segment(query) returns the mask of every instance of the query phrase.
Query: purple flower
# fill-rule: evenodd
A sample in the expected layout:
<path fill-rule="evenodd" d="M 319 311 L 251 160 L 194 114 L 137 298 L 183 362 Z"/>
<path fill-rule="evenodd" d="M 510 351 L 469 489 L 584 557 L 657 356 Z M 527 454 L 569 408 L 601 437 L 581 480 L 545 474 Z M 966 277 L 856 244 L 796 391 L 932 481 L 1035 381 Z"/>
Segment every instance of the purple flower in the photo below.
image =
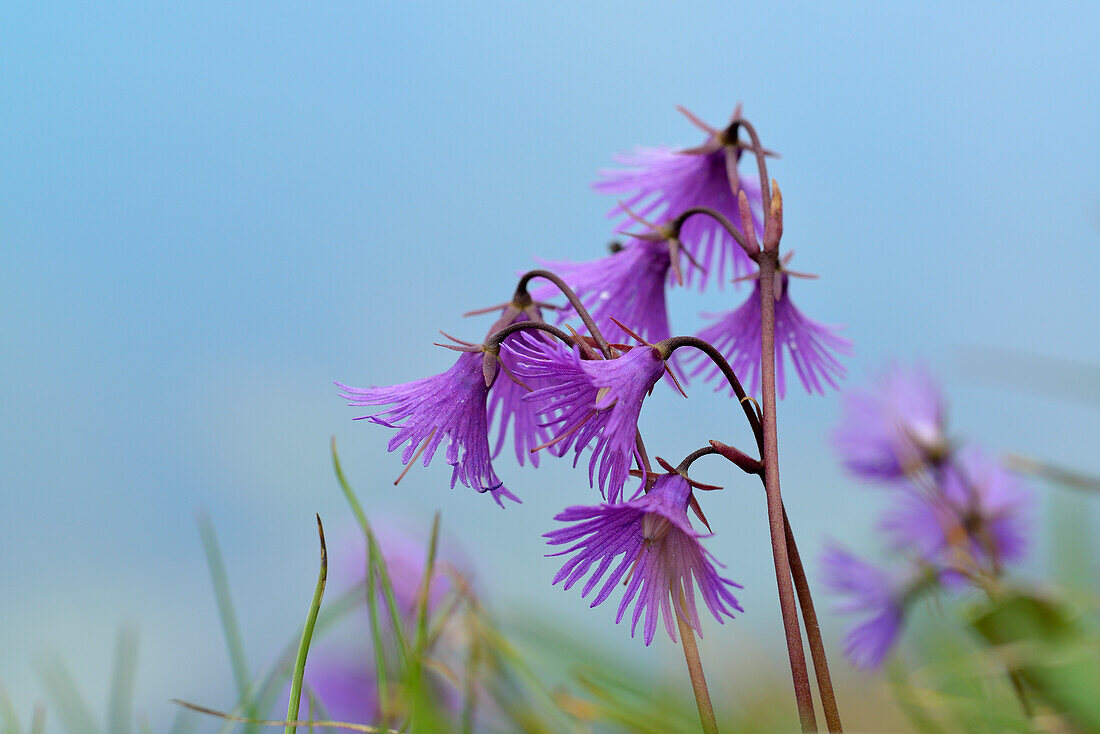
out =
<path fill-rule="evenodd" d="M 503 448 L 510 425 L 512 429 L 514 448 L 518 463 L 524 465 L 525 457 L 530 457 L 531 464 L 537 468 L 539 461 L 538 452 L 534 450 L 549 439 L 549 431 L 540 423 L 538 414 L 530 402 L 523 399 L 538 383 L 532 377 L 521 383 L 510 375 L 515 375 L 516 357 L 505 347 L 499 354 L 503 374 L 498 374 L 489 392 L 487 413 L 491 423 L 498 421 L 496 429 L 496 441 L 491 457 L 496 458 Z M 511 345 L 523 338 L 522 331 L 507 336 L 503 344 Z M 511 323 L 529 320 L 525 314 L 520 313 Z M 495 331 L 509 324 L 498 322 L 491 331 Z M 540 337 L 527 336 L 536 339 Z"/>
<path fill-rule="evenodd" d="M 544 266 L 558 274 L 570 285 L 589 311 L 601 332 L 612 340 L 626 338 L 621 329 L 613 323 L 612 317 L 632 329 L 648 341 L 655 343 L 669 337 L 670 333 L 665 296 L 665 285 L 670 269 L 670 257 L 667 243 L 633 240 L 611 255 L 587 262 L 543 262 Z M 556 289 L 544 285 L 535 294 L 536 301 L 554 298 Z M 570 307 L 561 312 L 559 322 L 576 315 Z"/>
<path fill-rule="evenodd" d="M 834 332 L 838 329 L 814 321 L 803 315 L 791 301 L 788 288 L 789 275 L 777 273 L 779 295 L 775 302 L 776 385 L 779 397 L 785 397 L 785 352 L 807 392 L 824 394 L 824 384 L 837 388 L 836 379 L 843 377 L 847 372 L 832 353 L 850 354 L 851 343 Z M 721 315 L 703 314 L 708 318 L 717 318 L 716 322 L 699 333 L 700 338 L 711 343 L 722 352 L 749 394 L 758 394 L 761 379 L 762 331 L 760 298 L 761 282 L 757 280 L 751 295 L 740 307 Z M 691 376 L 706 373 L 706 379 L 719 381 L 719 391 L 726 385 L 722 372 L 710 362 L 701 360 Z M 704 357 L 692 353 L 691 360 Z"/>
<path fill-rule="evenodd" d="M 643 400 L 664 372 L 666 362 L 655 348 L 647 346 L 633 348 L 617 358 L 609 360 L 582 360 L 578 350 L 567 350 L 559 345 L 523 340 L 510 347 L 516 358 L 515 372 L 522 379 L 536 379 L 542 386 L 525 396 L 553 429 L 555 453 L 562 455 L 572 446 L 575 451 L 574 466 L 579 460 L 581 451 L 595 439 L 595 445 L 589 466 L 590 485 L 595 482 L 596 467 L 599 463 L 598 483 L 604 496 L 617 503 L 628 475 L 632 458 L 636 455 L 637 423 Z"/>
<path fill-rule="evenodd" d="M 987 565 L 997 573 L 1002 564 L 1016 561 L 1023 557 L 1027 544 L 1027 532 L 1030 497 L 1017 477 L 979 450 L 972 447 L 961 452 L 938 474 L 939 480 L 933 489 L 908 487 L 895 506 L 884 518 L 883 527 L 891 536 L 895 547 L 914 549 L 926 559 L 948 563 L 973 561 Z"/>
<path fill-rule="evenodd" d="M 482 352 L 463 352 L 454 365 L 444 373 L 412 382 L 387 387 L 355 388 L 336 383 L 341 395 L 353 406 L 394 405 L 384 411 L 359 418 L 399 430 L 389 442 L 387 449 L 391 452 L 408 442 L 402 454 L 402 463 L 407 465 L 423 451 L 423 465 L 427 467 L 445 436 L 449 441 L 445 460 L 452 466 L 451 488 L 458 481 L 480 492 L 488 492 L 502 508 L 504 498 L 520 502 L 499 480 L 492 468 L 487 433 L 486 399 L 490 388 L 485 383 Z"/>
<path fill-rule="evenodd" d="M 949 448 L 945 434 L 946 406 L 940 391 L 928 370 L 922 367 L 906 368 L 896 364 L 890 366 L 869 388 L 847 391 L 843 397 L 843 418 L 833 434 L 833 441 L 849 471 L 863 478 L 875 480 L 895 480 L 916 473 L 947 458 Z"/>
<path fill-rule="evenodd" d="M 861 619 L 847 633 L 844 639 L 845 654 L 855 665 L 867 669 L 878 667 L 898 637 L 903 621 L 906 595 L 904 582 L 838 547 L 832 546 L 826 549 L 822 561 L 825 586 L 841 597 L 835 611 L 839 613 L 860 615 Z"/>
<path fill-rule="evenodd" d="M 633 153 L 616 156 L 616 161 L 629 168 L 602 170 L 598 173 L 604 179 L 593 184 L 597 192 L 619 196 L 630 195 L 623 203 L 643 218 L 658 222 L 670 220 L 692 207 L 709 207 L 725 215 L 740 230 L 740 218 L 736 194 L 731 187 L 727 170 L 727 155 L 738 155 L 735 151 L 719 144 L 713 136 L 706 145 L 691 151 L 676 151 L 664 146 L 651 148 L 637 147 Z M 680 240 L 702 267 L 699 279 L 699 289 L 705 288 L 708 277 L 713 274 L 720 283 L 750 271 L 751 261 L 734 239 L 713 218 L 694 214 L 681 228 Z M 751 177 L 739 181 L 753 207 L 758 232 L 764 226 L 759 216 L 762 206 L 758 182 Z M 635 222 L 617 205 L 607 216 L 620 218 L 619 230 L 624 230 Z M 690 286 L 695 267 L 687 270 L 687 281 Z"/>
<path fill-rule="evenodd" d="M 364 649 L 356 656 L 337 656 L 326 653 L 311 656 L 305 675 L 305 686 L 316 695 L 320 703 L 316 710 L 311 710 L 308 696 L 303 693 L 299 719 L 318 718 L 324 713 L 327 720 L 369 724 L 375 723 L 380 717 L 376 678 L 369 663 L 369 649 Z M 285 713 L 286 707 L 285 702 L 280 710 Z"/>
<path fill-rule="evenodd" d="M 673 604 L 688 624 L 699 633 L 701 629 L 695 601 L 695 584 L 708 609 L 721 624 L 724 616 L 743 611 L 730 589 L 739 585 L 719 575 L 714 558 L 701 544 L 686 515 L 691 490 L 687 480 L 678 473 L 659 476 L 649 493 L 619 505 L 577 506 L 568 508 L 554 518 L 571 525 L 545 534 L 552 546 L 573 543 L 568 549 L 551 555 L 572 555 L 555 576 L 553 584 L 564 581 L 564 588 L 568 590 L 598 564 L 581 591 L 583 599 L 602 581 L 602 585 L 591 602 L 592 608 L 605 601 L 626 574 L 626 588 L 617 612 L 616 623 L 621 622 L 630 606 L 634 604 L 631 625 L 632 638 L 644 612 L 643 638 L 647 647 L 653 640 L 659 614 L 663 614 L 666 630 L 674 642 L 677 638 Z M 619 562 L 605 579 L 605 574 L 621 555 Z"/>

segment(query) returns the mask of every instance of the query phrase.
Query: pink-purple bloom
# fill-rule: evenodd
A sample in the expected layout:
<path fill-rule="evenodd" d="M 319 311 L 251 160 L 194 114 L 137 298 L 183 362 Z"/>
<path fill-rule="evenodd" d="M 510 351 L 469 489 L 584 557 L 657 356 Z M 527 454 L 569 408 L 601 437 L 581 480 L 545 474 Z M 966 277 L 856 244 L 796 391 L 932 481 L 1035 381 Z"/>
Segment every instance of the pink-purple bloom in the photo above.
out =
<path fill-rule="evenodd" d="M 604 496 L 617 503 L 629 473 L 631 461 L 636 455 L 637 423 L 644 398 L 664 372 L 665 363 L 660 353 L 651 346 L 634 347 L 612 360 L 582 360 L 578 349 L 569 350 L 555 344 L 524 340 L 507 347 L 516 358 L 514 371 L 520 379 L 536 379 L 541 386 L 526 396 L 552 429 L 555 452 L 562 456 L 572 446 L 575 452 L 574 465 L 579 461 L 581 451 L 591 443 L 595 444 L 589 466 L 590 484 L 597 482 L 596 469 L 598 464 L 598 484 Z"/>
<path fill-rule="evenodd" d="M 1030 497 L 1018 478 L 977 448 L 968 447 L 953 457 L 951 463 L 943 468 L 933 489 L 913 487 L 905 490 L 882 523 L 896 547 L 914 550 L 928 560 L 950 564 L 977 562 L 996 572 L 1003 564 L 1020 560 L 1026 551 Z"/>
<path fill-rule="evenodd" d="M 570 525 L 545 534 L 551 545 L 572 544 L 566 549 L 553 555 L 571 555 L 553 579 L 554 584 L 562 582 L 568 591 L 595 566 L 580 594 L 584 599 L 602 582 L 591 603 L 593 608 L 604 602 L 625 577 L 625 591 L 618 607 L 616 623 L 621 622 L 632 604 L 631 636 L 644 614 L 643 639 L 647 646 L 653 641 L 659 616 L 663 614 L 666 630 L 673 641 L 677 640 L 675 615 L 679 614 L 697 632 L 702 632 L 694 595 L 696 586 L 707 608 L 720 623 L 742 610 L 731 590 L 741 586 L 719 574 L 716 560 L 702 545 L 687 516 L 691 490 L 688 481 L 678 473 L 659 476 L 648 493 L 619 505 L 575 506 L 566 509 L 554 518 Z"/>
<path fill-rule="evenodd" d="M 453 467 L 451 487 L 458 481 L 480 492 L 488 492 L 502 508 L 504 498 L 520 502 L 503 484 L 493 470 L 488 443 L 486 403 L 489 388 L 485 383 L 482 351 L 462 353 L 454 365 L 444 373 L 407 383 L 386 387 L 356 388 L 337 383 L 341 395 L 353 406 L 393 405 L 385 410 L 361 418 L 399 431 L 387 444 L 390 452 L 407 443 L 400 459 L 406 465 L 415 460 L 418 450 L 423 452 L 423 465 L 428 466 L 444 438 L 449 440 L 445 461 Z"/>
<path fill-rule="evenodd" d="M 740 230 L 740 219 L 736 192 L 732 190 L 727 170 L 726 154 L 737 155 L 712 139 L 706 145 L 694 151 L 679 151 L 666 147 L 637 147 L 633 153 L 617 155 L 615 160 L 628 168 L 600 170 L 601 179 L 592 186 L 599 192 L 627 198 L 623 202 L 641 217 L 659 223 L 668 221 L 692 207 L 707 207 L 722 213 Z M 702 290 L 711 274 L 721 283 L 750 271 L 751 262 L 746 254 L 729 233 L 714 219 L 698 214 L 689 218 L 681 228 L 680 241 L 702 267 L 698 285 Z M 764 228 L 759 216 L 762 206 L 758 182 L 752 176 L 739 181 L 752 205 L 759 232 Z M 617 205 L 607 216 L 620 218 L 619 230 L 624 230 L 636 223 Z M 689 267 L 685 276 L 689 285 L 697 268 Z"/>
<path fill-rule="evenodd" d="M 825 585 L 839 597 L 837 613 L 859 615 L 860 619 L 847 632 L 844 639 L 845 654 L 855 664 L 864 669 L 878 668 L 898 637 L 903 622 L 908 585 L 905 580 L 864 561 L 845 550 L 835 546 L 829 546 L 822 557 Z"/>
<path fill-rule="evenodd" d="M 891 366 L 867 388 L 847 391 L 843 397 L 843 418 L 833 434 L 834 444 L 848 469 L 861 478 L 883 481 L 897 480 L 920 471 L 945 459 L 949 450 L 946 434 L 946 405 L 938 386 L 926 367 L 907 368 L 896 364 Z"/>
<path fill-rule="evenodd" d="M 532 466 L 537 467 L 539 463 L 537 448 L 548 440 L 549 432 L 541 423 L 538 415 L 532 404 L 524 399 L 537 383 L 534 378 L 528 378 L 522 384 L 514 378 L 516 357 L 506 348 L 500 350 L 499 356 L 501 368 L 489 391 L 487 413 L 490 424 L 496 423 L 496 440 L 492 453 L 493 459 L 499 455 L 507 438 L 509 427 L 512 428 L 514 450 L 518 463 L 523 467 L 526 457 L 530 458 Z M 503 343 L 511 346 L 524 336 L 522 331 L 507 336 Z M 512 323 L 528 320 L 524 314 L 520 314 Z M 508 325 L 498 323 L 496 329 Z M 528 336 L 537 339 L 541 337 Z"/>
<path fill-rule="evenodd" d="M 789 296 L 789 276 L 781 272 L 776 274 L 778 296 L 775 301 L 776 387 L 779 397 L 785 397 L 785 362 L 788 357 L 807 392 L 824 394 L 824 385 L 837 388 L 837 381 L 847 373 L 834 354 L 851 354 L 851 343 L 836 333 L 837 329 L 809 319 L 794 305 Z M 752 293 L 740 307 L 723 314 L 708 314 L 704 316 L 718 319 L 698 334 L 699 338 L 711 343 L 721 351 L 749 394 L 757 394 L 760 387 L 762 350 L 762 325 L 760 300 L 761 282 L 757 279 Z M 705 374 L 707 380 L 719 381 L 719 391 L 727 385 L 720 370 L 708 360 L 703 360 L 693 354 L 691 358 L 701 360 L 691 375 Z"/>
<path fill-rule="evenodd" d="M 603 335 L 612 341 L 625 340 L 626 335 L 611 319 L 616 320 L 634 331 L 648 341 L 656 343 L 670 336 L 665 294 L 665 285 L 671 268 L 668 243 L 634 240 L 622 246 L 620 250 L 602 258 L 586 262 L 544 262 L 544 266 L 561 276 L 581 299 Z M 535 293 L 536 300 L 551 298 L 557 293 L 551 287 L 542 287 Z M 560 322 L 576 316 L 573 310 L 568 308 L 560 313 Z"/>

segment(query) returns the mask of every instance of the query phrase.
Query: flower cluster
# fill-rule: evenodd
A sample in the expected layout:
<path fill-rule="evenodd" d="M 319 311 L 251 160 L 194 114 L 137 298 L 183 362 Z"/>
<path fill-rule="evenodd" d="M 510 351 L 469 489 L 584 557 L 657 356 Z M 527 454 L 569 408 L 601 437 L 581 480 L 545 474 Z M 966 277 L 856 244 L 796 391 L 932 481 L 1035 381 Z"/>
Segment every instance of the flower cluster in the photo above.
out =
<path fill-rule="evenodd" d="M 615 236 L 626 238 L 606 256 L 590 262 L 545 262 L 547 269 L 526 273 L 482 342 L 447 345 L 461 354 L 451 368 L 437 375 L 389 387 L 356 388 L 336 383 L 351 406 L 379 406 L 361 418 L 396 431 L 389 443 L 407 469 L 419 459 L 427 467 L 445 441 L 452 488 L 459 483 L 490 496 L 499 504 L 520 500 L 505 485 L 492 464 L 510 440 L 519 463 L 536 465 L 542 451 L 560 457 L 572 451 L 574 467 L 586 451 L 590 487 L 598 487 L 606 504 L 569 508 L 556 517 L 569 525 L 547 535 L 552 544 L 569 544 L 566 561 L 556 580 L 569 589 L 595 565 L 581 595 L 586 596 L 601 582 L 592 606 L 602 603 L 625 576 L 625 589 L 616 619 L 620 621 L 632 605 L 632 633 L 644 615 L 643 639 L 651 644 L 660 615 L 671 638 L 676 639 L 677 619 L 699 631 L 695 591 L 718 621 L 741 610 L 730 589 L 737 585 L 723 577 L 686 517 L 688 506 L 704 519 L 685 469 L 654 473 L 638 425 L 646 398 L 663 375 L 681 391 L 673 362 L 677 346 L 701 344 L 698 337 L 671 337 L 665 287 L 697 283 L 702 290 L 710 279 L 756 280 L 748 301 L 703 331 L 700 337 L 716 347 L 703 350 L 718 366 L 700 363 L 694 371 L 733 386 L 741 378 L 755 393 L 760 384 L 764 332 L 774 329 L 778 353 L 777 392 L 784 393 L 784 363 L 789 359 L 807 391 L 821 392 L 845 374 L 836 356 L 850 347 L 833 329 L 808 319 L 790 302 L 786 259 L 777 260 L 781 199 L 764 191 L 767 181 L 741 177 L 737 166 L 748 147 L 738 133 L 748 128 L 762 170 L 764 152 L 739 110 L 725 130 L 713 130 L 687 115 L 708 134 L 702 145 L 690 149 L 646 148 L 620 160 L 627 169 L 603 172 L 596 190 L 625 198 L 613 213 L 618 219 Z M 557 308 L 557 323 L 568 326 L 568 332 L 543 320 L 543 307 L 559 296 L 569 302 Z M 763 298 L 775 299 L 775 323 L 764 325 Z M 765 252 L 755 238 L 759 229 L 776 249 Z M 776 277 L 761 281 L 762 257 Z M 635 488 L 626 487 L 632 477 L 642 480 Z"/>
<path fill-rule="evenodd" d="M 893 571 L 878 568 L 835 546 L 828 549 L 823 558 L 826 585 L 842 599 L 838 611 L 861 615 L 846 637 L 846 653 L 861 667 L 878 667 L 898 637 L 907 607 L 926 592 L 939 588 L 958 590 L 971 586 L 982 588 L 1004 572 L 1005 565 L 1020 560 L 1026 548 L 1029 495 L 1018 478 L 974 445 L 957 445 L 947 437 L 945 401 L 927 369 L 891 366 L 870 387 L 845 394 L 843 417 L 832 438 L 846 468 L 857 477 L 879 484 L 890 492 L 893 502 L 880 523 L 890 546 L 907 560 Z"/>

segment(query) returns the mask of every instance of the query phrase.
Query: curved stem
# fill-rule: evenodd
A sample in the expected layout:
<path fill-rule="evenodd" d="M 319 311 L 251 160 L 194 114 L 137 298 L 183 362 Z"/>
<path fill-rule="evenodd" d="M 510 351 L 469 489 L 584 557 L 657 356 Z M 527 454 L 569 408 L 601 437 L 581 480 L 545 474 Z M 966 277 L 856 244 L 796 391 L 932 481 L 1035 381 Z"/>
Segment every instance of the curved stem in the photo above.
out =
<path fill-rule="evenodd" d="M 567 299 L 582 321 L 599 348 L 605 359 L 612 359 L 611 348 L 578 296 L 559 276 L 550 271 L 540 269 L 529 271 L 521 277 L 517 286 L 517 294 L 526 293 L 527 282 L 537 277 L 546 279 L 553 283 Z"/>
<path fill-rule="evenodd" d="M 750 137 L 752 144 L 751 148 L 756 158 L 760 182 L 763 210 L 766 214 L 771 211 L 771 204 L 770 181 L 768 177 L 765 159 L 765 152 L 760 142 L 759 137 L 754 127 L 748 120 L 741 118 L 737 120 L 737 125 L 744 128 Z"/>
<path fill-rule="evenodd" d="M 724 357 L 713 345 L 697 337 L 691 336 L 680 336 L 664 340 L 658 345 L 666 355 L 670 355 L 679 347 L 691 347 L 697 349 L 707 355 L 723 373 L 737 398 L 748 420 L 757 441 L 758 447 L 763 456 L 764 450 L 764 436 L 760 418 L 753 409 L 741 384 L 735 373 Z"/>
<path fill-rule="evenodd" d="M 680 598 L 676 605 L 676 616 L 689 675 L 696 701 L 704 734 L 718 734 L 718 728 L 696 643 L 693 629 L 686 621 L 681 610 L 686 608 L 686 601 L 683 589 L 680 587 Z"/>
<path fill-rule="evenodd" d="M 758 251 L 749 244 L 743 233 L 738 230 L 729 219 L 719 212 L 709 207 L 691 207 L 680 214 L 676 221 L 681 225 L 694 214 L 703 214 L 710 217 L 719 223 L 735 240 L 750 257 L 754 257 Z"/>
<path fill-rule="evenodd" d="M 708 455 L 719 453 L 717 449 L 712 446 L 708 446 L 696 450 L 684 458 L 676 468 L 677 473 L 686 473 L 694 462 L 698 459 Z"/>
<path fill-rule="evenodd" d="M 574 340 L 569 334 L 558 328 L 544 322 L 537 322 L 528 320 L 513 323 L 492 334 L 485 342 L 485 346 L 492 348 L 499 347 L 503 340 L 513 333 L 523 330 L 532 329 L 552 334 L 571 348 L 574 344 Z"/>
<path fill-rule="evenodd" d="M 762 335 L 763 450 L 764 476 L 771 542 L 779 597 L 797 705 L 803 731 L 816 731 L 817 727 L 802 640 L 795 603 L 783 516 L 783 505 L 780 488 L 776 416 L 775 301 L 772 288 L 760 288 Z M 761 281 L 768 284 L 774 281 L 778 260 L 776 252 L 764 251 L 758 258 Z"/>

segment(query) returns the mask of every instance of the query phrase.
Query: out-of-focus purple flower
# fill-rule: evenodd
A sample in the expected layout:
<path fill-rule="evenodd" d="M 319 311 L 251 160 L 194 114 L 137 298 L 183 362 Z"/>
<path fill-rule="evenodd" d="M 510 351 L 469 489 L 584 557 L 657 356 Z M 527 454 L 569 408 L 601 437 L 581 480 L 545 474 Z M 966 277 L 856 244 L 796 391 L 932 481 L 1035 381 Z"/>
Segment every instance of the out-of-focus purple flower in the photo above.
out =
<path fill-rule="evenodd" d="M 686 514 L 691 491 L 688 481 L 678 473 L 659 476 L 649 493 L 619 505 L 577 506 L 568 508 L 554 518 L 571 525 L 545 534 L 551 545 L 572 544 L 568 549 L 552 555 L 572 555 L 555 576 L 553 583 L 563 582 L 567 591 L 597 565 L 580 593 L 584 599 L 602 581 L 602 585 L 591 602 L 591 608 L 601 604 L 627 574 L 626 588 L 616 614 L 616 623 L 621 622 L 630 606 L 635 605 L 630 624 L 632 637 L 644 613 L 643 638 L 647 647 L 653 640 L 659 615 L 663 613 L 666 630 L 674 642 L 677 638 L 674 605 L 688 624 L 699 633 L 701 627 L 695 601 L 695 585 L 707 607 L 719 622 L 742 610 L 730 589 L 741 586 L 719 574 L 714 557 L 703 547 Z M 618 558 L 618 564 L 604 579 L 605 575 Z"/>
<path fill-rule="evenodd" d="M 1018 478 L 977 448 L 970 447 L 958 453 L 939 475 L 939 480 L 933 489 L 912 487 L 907 489 L 884 519 L 883 526 L 897 547 L 914 549 L 927 559 L 946 563 L 975 561 L 997 571 L 1003 564 L 1021 560 L 1026 550 L 1030 497 Z"/>
<path fill-rule="evenodd" d="M 504 498 L 520 502 L 503 484 L 492 468 L 487 432 L 486 399 L 490 388 L 485 384 L 482 352 L 463 352 L 453 366 L 444 373 L 407 383 L 386 387 L 356 388 L 337 383 L 341 395 L 353 406 L 394 405 L 384 411 L 359 418 L 399 430 L 389 442 L 387 449 L 391 452 L 408 442 L 402 454 L 402 463 L 407 465 L 416 458 L 418 450 L 423 452 L 423 465 L 427 467 L 443 439 L 450 439 L 445 458 L 452 468 L 451 488 L 458 481 L 480 492 L 488 492 L 502 508 Z"/>
<path fill-rule="evenodd" d="M 318 697 L 321 705 L 315 710 L 311 710 L 308 697 L 303 693 L 299 719 L 303 720 L 312 717 L 317 720 L 323 713 L 327 720 L 366 724 L 376 723 L 380 716 L 376 679 L 371 668 L 367 649 L 362 649 L 362 659 L 354 660 L 332 654 L 327 651 L 312 655 L 306 668 L 304 679 L 306 687 Z M 285 713 L 285 703 L 280 710 Z"/>
<path fill-rule="evenodd" d="M 847 373 L 833 353 L 851 354 L 851 343 L 836 333 L 837 328 L 824 325 L 805 317 L 789 298 L 789 276 L 781 272 L 776 274 L 779 295 L 775 302 L 776 384 L 778 396 L 785 397 L 785 352 L 807 392 L 824 394 L 824 384 L 836 388 L 836 381 Z M 711 344 L 721 351 L 749 394 L 758 394 L 761 379 L 762 329 L 760 298 L 761 282 L 757 279 L 751 296 L 739 307 L 723 314 L 704 314 L 708 318 L 717 318 L 715 322 L 697 335 Z M 719 380 L 719 391 L 726 386 L 725 378 L 717 367 L 699 353 L 689 358 L 700 360 L 691 375 L 705 374 L 707 380 Z"/>
<path fill-rule="evenodd" d="M 847 391 L 843 396 L 843 418 L 833 434 L 834 443 L 848 469 L 861 478 L 887 481 L 899 479 L 942 461 L 948 456 L 949 448 L 945 433 L 946 407 L 942 394 L 928 370 L 922 367 L 907 368 L 896 364 L 891 366 L 867 388 Z"/>
<path fill-rule="evenodd" d="M 670 269 L 670 257 L 667 243 L 633 240 L 608 256 L 586 262 L 543 262 L 544 266 L 561 276 L 573 289 L 589 311 L 603 335 L 613 341 L 625 339 L 626 335 L 611 319 L 617 320 L 651 342 L 656 343 L 670 336 L 665 294 L 665 285 Z M 557 296 L 555 287 L 543 286 L 536 291 L 535 299 L 546 300 Z M 577 316 L 571 307 L 560 312 L 560 321 Z"/>
<path fill-rule="evenodd" d="M 716 142 L 713 135 L 705 145 L 691 151 L 679 151 L 666 147 L 638 147 L 632 153 L 618 155 L 614 160 L 628 168 L 598 171 L 602 179 L 592 186 L 600 193 L 629 197 L 623 203 L 641 217 L 656 222 L 666 222 L 692 207 L 709 207 L 723 214 L 740 230 L 740 219 L 736 192 L 732 190 L 727 170 L 727 156 L 739 154 Z M 686 221 L 680 232 L 680 240 L 702 267 L 699 277 L 700 290 L 704 289 L 710 275 L 714 275 L 720 283 L 750 271 L 751 262 L 737 242 L 712 218 L 696 214 Z M 758 182 L 752 177 L 738 178 L 753 208 L 757 231 L 762 231 L 762 205 Z M 617 205 L 607 216 L 621 219 L 618 229 L 625 230 L 635 222 Z M 689 285 L 697 268 L 689 267 L 685 276 Z"/>
<path fill-rule="evenodd" d="M 525 340 L 509 347 L 516 358 L 515 372 L 522 379 L 534 378 L 542 386 L 529 393 L 525 399 L 531 402 L 553 430 L 556 453 L 563 454 L 572 446 L 575 451 L 574 466 L 579 460 L 581 451 L 594 440 L 595 444 L 589 467 L 590 483 L 596 483 L 596 467 L 599 463 L 598 483 L 604 496 L 614 503 L 620 498 L 636 449 L 637 423 L 643 400 L 664 372 L 665 363 L 660 353 L 651 346 L 635 347 L 612 360 L 582 360 L 578 350 L 568 350 L 556 344 L 552 345 Z"/>
<path fill-rule="evenodd" d="M 835 611 L 840 613 L 860 615 L 860 619 L 847 633 L 844 640 L 846 656 L 857 666 L 867 669 L 878 668 L 898 637 L 903 622 L 907 592 L 905 579 L 898 578 L 836 546 L 829 546 L 822 557 L 825 586 L 841 597 Z"/>

